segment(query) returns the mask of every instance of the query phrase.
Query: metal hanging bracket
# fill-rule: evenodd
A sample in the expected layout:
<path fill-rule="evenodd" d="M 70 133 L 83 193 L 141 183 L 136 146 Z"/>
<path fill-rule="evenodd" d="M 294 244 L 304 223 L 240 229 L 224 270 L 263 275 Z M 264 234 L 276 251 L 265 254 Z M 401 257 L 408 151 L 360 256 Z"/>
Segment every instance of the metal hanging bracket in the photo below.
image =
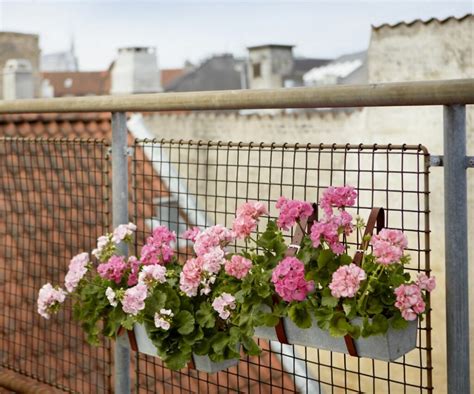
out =
<path fill-rule="evenodd" d="M 431 155 L 429 165 L 432 167 L 443 167 L 444 165 L 444 157 L 441 155 Z M 466 168 L 473 168 L 474 166 L 474 156 L 466 156 Z"/>

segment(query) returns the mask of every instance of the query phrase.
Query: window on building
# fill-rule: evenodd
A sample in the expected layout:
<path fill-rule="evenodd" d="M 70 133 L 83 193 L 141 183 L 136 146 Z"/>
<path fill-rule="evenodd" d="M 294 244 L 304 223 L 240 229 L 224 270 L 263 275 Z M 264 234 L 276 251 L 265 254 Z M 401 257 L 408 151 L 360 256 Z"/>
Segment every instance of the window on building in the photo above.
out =
<path fill-rule="evenodd" d="M 254 78 L 261 77 L 261 63 L 253 63 L 252 68 L 253 66 L 253 76 Z"/>

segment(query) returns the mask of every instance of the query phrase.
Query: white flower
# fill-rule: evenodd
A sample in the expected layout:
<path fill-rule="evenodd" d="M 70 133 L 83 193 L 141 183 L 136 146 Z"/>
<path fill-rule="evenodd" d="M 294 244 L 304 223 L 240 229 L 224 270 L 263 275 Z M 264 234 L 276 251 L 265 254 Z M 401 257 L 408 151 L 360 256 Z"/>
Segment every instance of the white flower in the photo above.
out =
<path fill-rule="evenodd" d="M 118 303 L 116 299 L 116 294 L 112 288 L 110 287 L 108 287 L 105 293 L 108 300 L 111 306 L 116 307 L 117 307 Z"/>
<path fill-rule="evenodd" d="M 136 230 L 136 225 L 130 222 L 130 223 L 126 224 L 122 224 L 120 225 L 113 231 L 112 240 L 114 243 L 118 244 L 124 239 L 128 236 L 131 236 Z"/>
<path fill-rule="evenodd" d="M 174 316 L 173 312 L 169 309 L 166 309 L 162 308 L 159 313 L 155 313 L 154 317 L 154 321 L 155 327 L 160 328 L 166 331 L 171 327 L 171 321 L 173 316 Z"/>

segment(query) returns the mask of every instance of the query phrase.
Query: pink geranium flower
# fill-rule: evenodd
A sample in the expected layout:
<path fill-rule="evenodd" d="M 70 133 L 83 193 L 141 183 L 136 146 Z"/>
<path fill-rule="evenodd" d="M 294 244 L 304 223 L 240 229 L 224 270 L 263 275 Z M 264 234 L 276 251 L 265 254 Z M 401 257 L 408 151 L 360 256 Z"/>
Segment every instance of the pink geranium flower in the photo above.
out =
<path fill-rule="evenodd" d="M 406 237 L 402 231 L 389 229 L 382 229 L 377 235 L 373 235 L 370 242 L 373 248 L 373 253 L 379 263 L 387 265 L 399 262 L 403 255 L 404 250 L 407 246 L 408 242 Z"/>
<path fill-rule="evenodd" d="M 276 208 L 280 210 L 279 219 L 278 217 L 277 223 L 278 227 L 284 230 L 288 230 L 299 220 L 303 220 L 307 218 L 312 214 L 313 210 L 312 205 L 307 202 L 295 200 L 290 200 L 282 196 L 277 200 Z"/>
<path fill-rule="evenodd" d="M 337 298 L 344 297 L 353 298 L 356 294 L 360 287 L 360 282 L 366 279 L 366 274 L 364 270 L 353 263 L 342 266 L 337 269 L 332 276 L 332 280 L 329 286 L 332 296 Z"/>
<path fill-rule="evenodd" d="M 189 241 L 195 242 L 197 235 L 200 233 L 201 229 L 200 231 L 199 227 L 194 227 L 192 228 L 187 230 L 182 233 L 181 236 L 184 239 L 191 240 Z"/>
<path fill-rule="evenodd" d="M 394 292 L 396 296 L 396 301 L 395 305 L 401 312 L 403 318 L 408 321 L 412 321 L 416 319 L 418 314 L 425 312 L 425 303 L 422 296 L 421 290 L 419 286 L 415 284 L 405 285 L 407 284 L 403 284 L 396 288 Z"/>
<path fill-rule="evenodd" d="M 77 255 L 72 258 L 69 265 L 69 269 L 65 277 L 65 286 L 68 292 L 70 293 L 75 290 L 79 283 L 87 272 L 88 270 L 87 266 L 89 261 L 89 254 L 84 252 Z"/>
<path fill-rule="evenodd" d="M 274 283 L 276 292 L 282 297 L 282 299 L 288 302 L 295 301 L 303 301 L 306 297 L 308 293 L 314 290 L 314 281 L 306 281 L 304 277 L 304 265 L 301 261 L 294 257 L 287 257 L 281 261 L 273 271 L 271 281 Z"/>
<path fill-rule="evenodd" d="M 320 200 L 320 205 L 323 210 L 327 216 L 331 216 L 333 207 L 339 208 L 352 207 L 355 203 L 357 197 L 357 193 L 353 187 L 349 186 L 336 187 L 330 186 L 324 192 Z"/>
<path fill-rule="evenodd" d="M 166 267 L 158 264 L 153 264 L 155 265 L 150 265 L 144 266 L 142 270 L 139 274 L 138 279 L 139 283 L 145 283 L 147 286 L 156 283 L 162 283 L 166 282 Z"/>
<path fill-rule="evenodd" d="M 203 231 L 197 235 L 194 245 L 194 249 L 197 255 L 200 256 L 210 252 L 213 249 L 218 246 L 223 247 L 230 242 L 234 240 L 234 235 L 232 231 L 221 225 L 216 225 L 208 228 Z"/>
<path fill-rule="evenodd" d="M 252 266 L 252 261 L 242 256 L 238 255 L 233 255 L 230 261 L 226 261 L 225 266 L 225 272 L 229 275 L 234 277 L 238 279 L 243 279 L 248 273 Z"/>
<path fill-rule="evenodd" d="M 230 294 L 223 292 L 219 297 L 215 298 L 212 304 L 213 309 L 218 312 L 220 319 L 226 320 L 230 317 L 231 311 L 235 309 L 236 307 L 235 301 L 235 297 Z"/>
<path fill-rule="evenodd" d="M 37 302 L 37 310 L 40 315 L 45 319 L 49 319 L 52 313 L 56 312 L 60 304 L 64 302 L 67 294 L 64 290 L 59 288 L 54 288 L 49 282 L 40 289 Z"/>
<path fill-rule="evenodd" d="M 429 277 L 424 273 L 423 273 L 418 274 L 418 275 L 416 283 L 421 290 L 425 290 L 429 292 L 431 292 L 435 289 L 436 285 L 436 280 L 434 276 L 430 277 Z"/>
<path fill-rule="evenodd" d="M 196 257 L 198 258 L 193 258 L 186 261 L 180 274 L 180 280 L 179 285 L 181 290 L 189 297 L 196 296 L 201 280 L 201 276 L 203 263 L 202 258 Z"/>
<path fill-rule="evenodd" d="M 138 283 L 138 284 L 130 288 L 125 291 L 124 296 L 122 300 L 122 309 L 125 313 L 130 314 L 136 316 L 139 312 L 145 308 L 145 300 L 148 294 L 147 286 L 143 283 Z"/>
<path fill-rule="evenodd" d="M 171 244 L 176 241 L 176 234 L 170 231 L 164 226 L 158 226 L 153 231 L 152 235 L 147 239 L 146 243 L 142 248 L 140 260 L 143 265 L 147 265 L 160 264 L 164 265 L 170 262 L 174 254 L 174 251 Z"/>
<path fill-rule="evenodd" d="M 118 284 L 121 280 L 125 271 L 129 267 L 125 261 L 125 257 L 121 256 L 117 256 L 113 255 L 106 263 L 102 263 L 97 267 L 97 271 L 100 276 L 105 279 L 111 280 Z"/>

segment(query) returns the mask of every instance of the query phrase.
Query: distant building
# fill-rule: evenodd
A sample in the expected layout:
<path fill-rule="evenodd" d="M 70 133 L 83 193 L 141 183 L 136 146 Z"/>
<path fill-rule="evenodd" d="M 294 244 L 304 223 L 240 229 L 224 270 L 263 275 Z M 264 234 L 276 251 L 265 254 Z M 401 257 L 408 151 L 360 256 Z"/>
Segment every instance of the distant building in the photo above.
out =
<path fill-rule="evenodd" d="M 110 92 L 110 73 L 107 71 L 100 71 L 96 72 L 42 72 L 42 96 L 47 97 L 87 96 L 94 95 L 108 95 Z"/>
<path fill-rule="evenodd" d="M 49 54 L 45 54 L 41 56 L 41 72 L 75 72 L 79 71 L 78 59 L 75 53 L 75 47 L 73 41 L 71 41 L 71 45 L 68 50 Z"/>
<path fill-rule="evenodd" d="M 35 84 L 31 64 L 27 59 L 9 59 L 6 63 L 3 72 L 3 97 L 5 100 L 26 99 L 34 98 L 34 92 Z"/>
<path fill-rule="evenodd" d="M 248 87 L 251 89 L 263 89 L 287 87 L 303 86 L 303 75 L 312 68 L 327 64 L 330 60 L 326 59 L 312 58 L 295 58 L 293 55 L 293 45 L 266 44 L 268 45 L 263 45 L 248 47 L 249 54 L 247 68 L 248 66 Z"/>
<path fill-rule="evenodd" d="M 303 76 L 304 86 L 310 86 L 330 85 L 339 84 L 363 84 L 368 82 L 367 52 L 365 51 L 354 53 L 341 56 L 323 66 L 313 68 L 304 74 Z"/>
<path fill-rule="evenodd" d="M 33 96 L 38 98 L 39 94 L 40 77 L 39 74 L 39 60 L 40 56 L 39 39 L 38 35 L 9 32 L 0 32 L 0 99 L 3 99 L 3 74 L 7 61 L 14 59 L 19 67 L 18 61 L 27 61 L 31 67 L 31 72 L 33 79 Z"/>
<path fill-rule="evenodd" d="M 155 48 L 147 47 L 126 47 L 119 49 L 117 58 L 111 67 L 111 94 L 124 94 L 147 93 L 154 93 L 162 91 L 160 76 Z"/>
<path fill-rule="evenodd" d="M 166 86 L 165 90 L 178 92 L 191 91 L 200 91 L 221 90 L 240 89 L 245 87 L 246 81 L 242 79 L 241 71 L 244 60 L 235 58 L 230 54 L 223 54 L 211 57 L 202 62 L 199 66 L 190 69 L 172 82 Z"/>

